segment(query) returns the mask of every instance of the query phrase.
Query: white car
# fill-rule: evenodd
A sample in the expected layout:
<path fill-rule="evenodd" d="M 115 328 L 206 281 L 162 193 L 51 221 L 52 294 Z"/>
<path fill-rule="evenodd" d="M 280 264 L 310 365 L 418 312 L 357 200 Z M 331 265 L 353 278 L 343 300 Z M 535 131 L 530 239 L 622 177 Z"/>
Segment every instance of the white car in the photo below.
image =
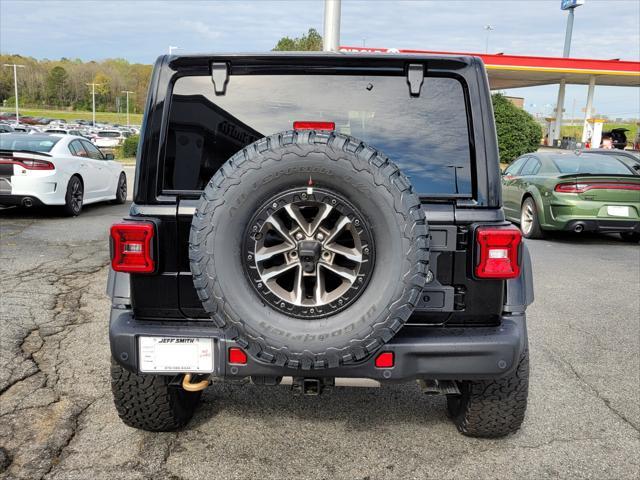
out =
<path fill-rule="evenodd" d="M 115 148 L 119 146 L 123 143 L 126 138 L 131 135 L 127 132 L 123 132 L 119 130 L 102 130 L 97 132 L 97 134 L 93 140 L 95 145 L 100 148 Z"/>
<path fill-rule="evenodd" d="M 0 205 L 17 205 L 27 207 L 38 205 L 62 206 L 65 213 L 71 217 L 79 214 L 83 205 L 103 201 L 125 202 L 127 197 L 127 180 L 121 164 L 113 160 L 113 156 L 104 154 L 86 138 L 68 135 L 58 135 L 6 133 L 0 135 Z"/>

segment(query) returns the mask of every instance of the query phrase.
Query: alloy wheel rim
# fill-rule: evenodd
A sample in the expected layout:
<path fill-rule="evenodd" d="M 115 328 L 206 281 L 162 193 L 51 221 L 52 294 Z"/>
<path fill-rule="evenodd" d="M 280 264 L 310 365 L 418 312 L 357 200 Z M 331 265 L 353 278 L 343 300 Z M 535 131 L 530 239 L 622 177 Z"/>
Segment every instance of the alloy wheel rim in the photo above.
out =
<path fill-rule="evenodd" d="M 328 191 L 300 189 L 286 192 L 271 199 L 257 213 L 248 226 L 245 243 L 244 265 L 253 286 L 260 297 L 273 307 L 294 317 L 315 318 L 333 314 L 347 307 L 364 291 L 373 268 L 375 254 L 372 236 L 363 217 L 345 198 Z"/>
<path fill-rule="evenodd" d="M 83 193 L 82 186 L 79 180 L 75 179 L 77 180 L 72 184 L 71 201 L 72 207 L 75 213 L 76 212 L 80 211 L 82 205 L 83 197 Z"/>
<path fill-rule="evenodd" d="M 521 218 L 521 222 L 522 228 L 525 234 L 529 234 L 532 228 L 534 218 L 534 214 L 531 205 L 527 203 L 523 208 Z"/>
<path fill-rule="evenodd" d="M 119 182 L 119 187 L 118 185 L 120 197 L 122 199 L 126 199 L 127 188 L 125 179 L 121 175 Z"/>

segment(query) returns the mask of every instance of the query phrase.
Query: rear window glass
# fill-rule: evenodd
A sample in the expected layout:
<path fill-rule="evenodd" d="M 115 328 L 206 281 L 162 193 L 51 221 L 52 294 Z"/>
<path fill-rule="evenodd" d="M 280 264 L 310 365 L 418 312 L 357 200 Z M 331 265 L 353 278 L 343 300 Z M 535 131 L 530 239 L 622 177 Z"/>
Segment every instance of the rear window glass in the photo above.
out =
<path fill-rule="evenodd" d="M 616 158 L 611 156 L 605 155 L 590 154 L 590 155 L 569 155 L 556 157 L 552 160 L 561 174 L 601 174 L 628 175 L 634 173 Z"/>
<path fill-rule="evenodd" d="M 0 136 L 0 150 L 15 151 L 19 151 L 50 152 L 53 147 L 60 139 L 57 137 L 40 137 L 28 135 L 7 133 Z"/>
<path fill-rule="evenodd" d="M 100 131 L 102 132 L 98 132 L 97 136 L 99 137 L 106 138 L 116 138 L 120 137 L 120 132 L 110 131 Z"/>
<path fill-rule="evenodd" d="M 311 75 L 247 75 L 230 77 L 225 96 L 215 96 L 211 77 L 181 77 L 174 85 L 165 156 L 163 188 L 169 190 L 201 190 L 220 166 L 233 154 L 258 139 L 280 131 L 292 130 L 294 121 L 326 121 L 335 123 L 337 131 L 360 139 L 389 156 L 410 178 L 416 190 L 421 193 L 472 195 L 471 156 L 465 94 L 462 84 L 453 77 L 425 77 L 420 97 L 410 97 L 406 77 Z"/>

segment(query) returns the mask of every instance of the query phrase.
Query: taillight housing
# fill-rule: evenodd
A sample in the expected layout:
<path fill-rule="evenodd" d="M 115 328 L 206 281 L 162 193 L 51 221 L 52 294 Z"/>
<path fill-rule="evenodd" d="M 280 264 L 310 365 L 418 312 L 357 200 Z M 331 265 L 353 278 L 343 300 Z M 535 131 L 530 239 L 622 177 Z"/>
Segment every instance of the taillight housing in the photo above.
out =
<path fill-rule="evenodd" d="M 53 163 L 45 160 L 30 158 L 14 157 L 9 158 L 4 158 L 0 159 L 0 164 L 14 164 L 28 170 L 54 170 L 55 168 Z"/>
<path fill-rule="evenodd" d="M 611 190 L 633 190 L 640 191 L 640 184 L 632 183 L 597 182 L 585 183 L 577 183 L 560 183 L 555 186 L 554 191 L 561 193 L 569 193 L 576 194 L 583 193 L 590 190 L 600 190 L 604 189 Z"/>
<path fill-rule="evenodd" d="M 155 228 L 153 223 L 147 222 L 125 222 L 112 225 L 110 230 L 111 242 L 112 267 L 114 271 L 133 273 L 152 273 L 155 269 L 155 262 L 153 256 L 153 240 L 155 233 Z"/>
<path fill-rule="evenodd" d="M 331 131 L 335 130 L 335 122 L 321 121 L 294 121 L 293 126 L 294 130 L 324 130 Z"/>
<path fill-rule="evenodd" d="M 476 244 L 477 248 L 476 263 L 474 272 L 476 277 L 482 279 L 509 279 L 518 277 L 520 273 L 520 247 L 522 239 L 520 230 L 513 226 L 497 227 L 481 226 L 476 229 L 475 234 Z"/>

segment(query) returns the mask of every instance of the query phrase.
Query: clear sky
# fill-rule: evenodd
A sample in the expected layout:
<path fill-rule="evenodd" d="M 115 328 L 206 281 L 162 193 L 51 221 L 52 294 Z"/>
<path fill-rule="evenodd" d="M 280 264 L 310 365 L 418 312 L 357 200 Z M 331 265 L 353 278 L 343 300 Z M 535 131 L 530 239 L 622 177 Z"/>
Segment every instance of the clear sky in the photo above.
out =
<path fill-rule="evenodd" d="M 323 0 L 246 1 L 234 0 L 221 1 L 87 0 L 48 1 L 0 0 L 0 52 L 52 59 L 66 57 L 86 60 L 121 57 L 133 62 L 150 63 L 172 45 L 180 47 L 176 52 L 195 52 L 266 51 L 271 49 L 282 36 L 299 36 L 312 26 L 322 33 Z M 560 10 L 560 0 L 450 0 L 426 1 L 342 0 L 341 45 L 484 52 L 486 39 L 485 24 L 493 25 L 489 41 L 489 52 L 561 56 L 567 13 Z M 576 12 L 571 56 L 591 58 L 640 60 L 640 0 L 587 0 Z M 640 117 L 640 88 L 598 87 L 594 104 L 598 112 L 614 117 Z M 527 110 L 549 114 L 556 100 L 557 86 L 513 90 L 507 93 L 526 97 Z M 570 116 L 574 102 L 577 117 L 586 100 L 586 86 L 569 86 L 564 107 Z"/>

